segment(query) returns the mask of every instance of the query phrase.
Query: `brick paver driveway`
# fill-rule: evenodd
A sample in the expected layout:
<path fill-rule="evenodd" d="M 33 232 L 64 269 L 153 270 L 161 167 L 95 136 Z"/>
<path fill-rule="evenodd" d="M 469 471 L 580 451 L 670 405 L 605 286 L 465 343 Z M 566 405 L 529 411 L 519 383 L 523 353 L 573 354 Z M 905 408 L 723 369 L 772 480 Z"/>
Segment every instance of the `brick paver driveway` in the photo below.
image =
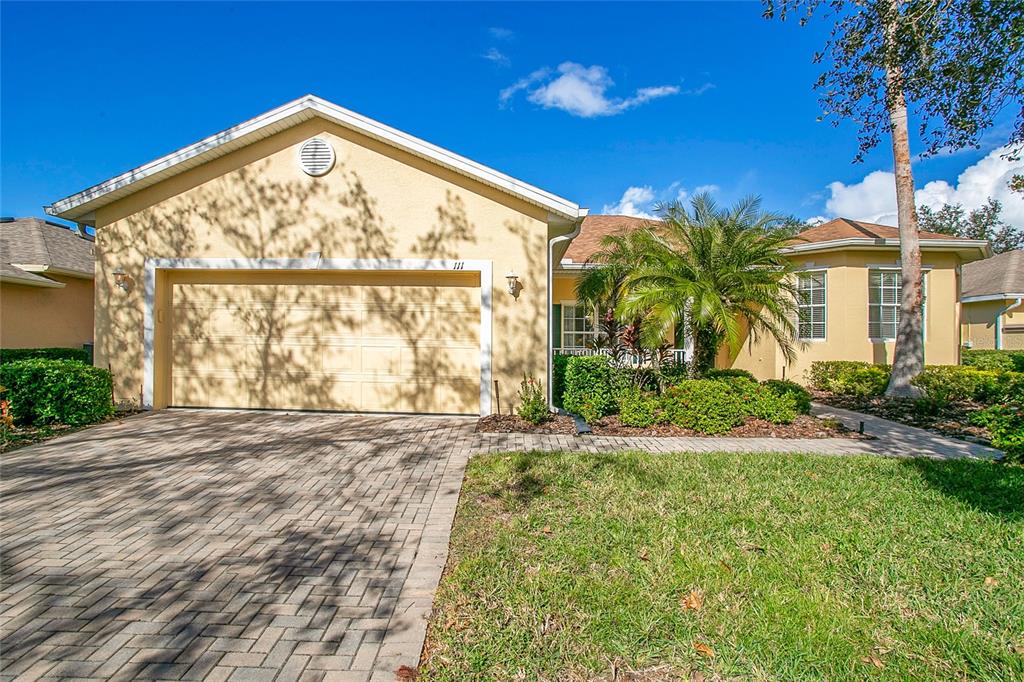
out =
<path fill-rule="evenodd" d="M 68 438 L 3 455 L 0 488 L 2 504 L 2 672 L 4 679 L 38 677 L 289 680 L 300 679 L 394 679 L 398 665 L 416 665 L 432 597 L 446 557 L 448 535 L 472 435 L 473 420 L 236 412 L 167 411 L 83 431 Z"/>

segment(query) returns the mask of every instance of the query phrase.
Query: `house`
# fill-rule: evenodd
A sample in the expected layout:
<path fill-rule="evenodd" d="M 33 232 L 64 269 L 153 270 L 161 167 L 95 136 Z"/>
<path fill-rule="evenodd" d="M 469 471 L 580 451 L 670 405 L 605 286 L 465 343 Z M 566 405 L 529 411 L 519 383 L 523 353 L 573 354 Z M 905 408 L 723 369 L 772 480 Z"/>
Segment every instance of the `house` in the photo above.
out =
<path fill-rule="evenodd" d="M 715 365 L 747 370 L 760 379 L 787 378 L 803 382 L 812 362 L 823 360 L 855 360 L 885 364 L 892 361 L 900 298 L 899 241 L 897 228 L 840 218 L 802 231 L 787 251 L 798 271 L 798 288 L 806 294 L 800 308 L 795 361 L 787 364 L 776 342 L 747 335 L 738 348 L 723 347 Z M 961 264 L 986 257 L 990 251 L 987 242 L 920 231 L 925 302 L 925 358 L 929 364 L 958 364 L 960 343 L 958 305 L 960 287 L 959 274 Z M 648 221 L 627 216 L 589 216 L 584 219 L 579 236 L 569 245 L 554 275 L 553 302 L 561 324 L 554 337 L 555 352 L 578 352 L 595 332 L 586 313 L 576 305 L 574 291 L 577 280 L 605 236 L 637 228 Z M 674 334 L 677 356 L 689 357 L 685 337 Z"/>
<path fill-rule="evenodd" d="M 309 95 L 54 203 L 46 212 L 96 229 L 96 360 L 113 369 L 116 398 L 155 408 L 182 406 L 476 414 L 491 414 L 503 395 L 505 409 L 524 375 L 550 377 L 552 350 L 585 344 L 586 316 L 574 308 L 573 281 L 606 230 L 638 223 L 620 216 L 593 216 L 574 203 L 393 128 Z M 891 228 L 844 223 L 817 228 L 819 237 L 793 247 L 794 256 L 827 293 L 825 338 L 808 338 L 799 368 L 820 357 L 884 360 L 892 343 L 868 340 L 868 282 L 877 272 L 884 297 L 893 295 L 897 250 Z M 982 254 L 985 243 L 929 237 L 926 258 L 930 290 L 928 345 L 931 361 L 954 362 L 959 344 L 956 334 L 957 266 Z M 747 345 L 731 363 L 773 377 L 784 371 L 778 354 L 770 345 Z M 878 306 L 878 335 L 885 337 L 891 307 Z"/>
<path fill-rule="evenodd" d="M 966 264 L 963 268 L 963 281 L 961 305 L 962 335 L 965 347 L 980 349 L 1024 349 L 1024 250 L 1016 250 L 997 255 L 987 259 Z"/>
<path fill-rule="evenodd" d="M 113 370 L 116 398 L 136 401 L 146 407 L 182 406 L 491 414 L 499 391 L 507 407 L 524 375 L 545 377 L 549 362 L 549 251 L 576 228 L 586 211 L 574 203 L 410 135 L 313 96 L 306 96 L 52 204 L 47 213 L 96 228 L 96 362 Z"/>
<path fill-rule="evenodd" d="M 79 347 L 93 340 L 93 242 L 87 235 L 39 218 L 0 218 L 0 348 L 60 347 Z"/>

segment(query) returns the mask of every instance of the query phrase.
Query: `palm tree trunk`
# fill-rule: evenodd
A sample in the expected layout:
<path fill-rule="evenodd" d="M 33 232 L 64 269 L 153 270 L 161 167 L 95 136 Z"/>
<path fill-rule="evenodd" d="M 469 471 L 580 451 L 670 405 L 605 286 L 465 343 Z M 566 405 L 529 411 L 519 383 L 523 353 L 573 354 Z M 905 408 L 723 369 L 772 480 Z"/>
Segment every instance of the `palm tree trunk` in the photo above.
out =
<path fill-rule="evenodd" d="M 907 109 L 900 67 L 893 62 L 886 66 L 886 83 L 894 162 L 900 249 L 902 290 L 900 312 L 890 381 L 885 395 L 900 397 L 915 397 L 921 394 L 919 390 L 909 382 L 923 370 L 924 355 L 922 320 L 921 259 L 909 141 Z M 898 20 L 897 0 L 892 0 L 893 14 L 889 21 Z"/>

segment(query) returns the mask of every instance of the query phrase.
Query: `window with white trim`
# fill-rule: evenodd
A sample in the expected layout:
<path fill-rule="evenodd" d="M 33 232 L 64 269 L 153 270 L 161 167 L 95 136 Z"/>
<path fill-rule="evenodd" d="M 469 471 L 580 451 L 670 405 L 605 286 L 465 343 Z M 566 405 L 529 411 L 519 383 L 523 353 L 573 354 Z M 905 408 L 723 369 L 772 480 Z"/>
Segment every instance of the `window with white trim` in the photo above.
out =
<path fill-rule="evenodd" d="M 798 338 L 802 340 L 824 340 L 826 336 L 827 306 L 826 299 L 826 271 L 814 271 L 797 273 L 797 314 Z"/>
<path fill-rule="evenodd" d="M 868 332 L 870 339 L 890 341 L 896 338 L 900 318 L 901 298 L 901 271 L 895 270 L 869 270 L 869 309 Z M 926 322 L 927 280 L 923 272 L 922 277 L 922 326 Z"/>
<path fill-rule="evenodd" d="M 581 305 L 562 303 L 562 349 L 583 349 L 592 346 L 597 334 L 593 321 L 594 315 L 594 310 Z"/>

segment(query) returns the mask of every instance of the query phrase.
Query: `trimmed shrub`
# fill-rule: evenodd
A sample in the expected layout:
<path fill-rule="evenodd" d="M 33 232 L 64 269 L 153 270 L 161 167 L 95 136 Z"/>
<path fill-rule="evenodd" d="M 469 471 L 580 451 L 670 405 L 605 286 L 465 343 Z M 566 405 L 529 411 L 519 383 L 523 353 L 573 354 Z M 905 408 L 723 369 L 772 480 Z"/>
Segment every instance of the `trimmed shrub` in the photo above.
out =
<path fill-rule="evenodd" d="M 618 395 L 619 419 L 623 425 L 635 427 L 649 427 L 655 422 L 659 403 L 655 397 L 636 388 L 621 391 Z"/>
<path fill-rule="evenodd" d="M 746 413 L 736 392 L 726 382 L 714 380 L 699 379 L 684 381 L 668 389 L 662 397 L 662 405 L 668 419 L 671 423 L 684 428 L 688 428 L 707 434 L 723 433 L 742 423 Z"/>
<path fill-rule="evenodd" d="M 71 360 L 30 359 L 0 365 L 0 383 L 6 387 L 14 421 L 25 424 L 42 424 L 56 422 L 74 426 L 100 421 L 113 413 L 114 409 L 111 397 L 112 378 L 109 371 Z"/>
<path fill-rule="evenodd" d="M 74 360 L 87 364 L 91 364 L 91 359 L 88 351 L 83 348 L 73 348 L 52 347 L 48 348 L 34 348 L 0 349 L 0 365 L 24 360 L 33 359 Z"/>
<path fill-rule="evenodd" d="M 777 424 L 787 424 L 792 422 L 798 414 L 794 399 L 788 394 L 779 394 L 759 385 L 748 408 L 751 416 Z"/>
<path fill-rule="evenodd" d="M 1019 402 L 1014 401 L 1007 404 L 993 406 L 975 413 L 971 420 L 974 424 L 988 428 L 992 438 L 992 445 L 1004 451 L 1007 461 L 1018 464 L 1024 464 L 1024 401 Z"/>
<path fill-rule="evenodd" d="M 518 394 L 519 401 L 518 412 L 519 416 L 529 423 L 539 424 L 551 417 L 544 392 L 542 383 L 531 377 L 524 376 Z"/>
<path fill-rule="evenodd" d="M 1007 371 L 1024 372 L 1024 351 L 1004 350 L 985 350 L 963 349 L 961 356 L 961 361 L 964 366 L 971 366 L 979 369 L 993 371 Z"/>
<path fill-rule="evenodd" d="M 1001 392 L 1000 373 L 955 365 L 936 365 L 928 366 L 912 380 L 912 384 L 920 388 L 925 392 L 927 400 L 932 402 L 937 406 L 943 406 L 955 401 L 973 401 L 988 403 L 998 398 Z"/>
<path fill-rule="evenodd" d="M 702 378 L 707 379 L 742 378 L 756 383 L 756 379 L 749 371 L 741 369 L 730 368 L 726 369 L 710 369 L 705 372 Z"/>
<path fill-rule="evenodd" d="M 570 356 L 564 355 L 554 355 L 552 359 L 552 401 L 555 406 L 564 409 L 563 402 L 563 396 L 565 388 L 565 374 Z"/>
<path fill-rule="evenodd" d="M 616 411 L 616 403 L 612 385 L 612 373 L 608 358 L 602 354 L 592 356 L 571 356 L 566 367 L 563 406 L 566 411 L 580 416 L 589 423 Z"/>
<path fill-rule="evenodd" d="M 787 380 L 770 379 L 761 384 L 767 390 L 777 395 L 787 395 L 793 400 L 795 408 L 799 414 L 809 414 L 811 406 L 811 395 L 804 387 L 794 382 Z"/>
<path fill-rule="evenodd" d="M 684 362 L 671 361 L 661 365 L 658 370 L 658 374 L 659 384 L 663 387 L 671 386 L 683 380 L 689 379 L 689 366 Z"/>
<path fill-rule="evenodd" d="M 882 395 L 889 381 L 890 369 L 888 365 L 877 365 L 864 362 L 848 361 L 817 361 L 812 363 L 809 373 L 809 380 L 812 387 L 818 390 L 829 391 L 838 394 L 866 397 Z"/>

